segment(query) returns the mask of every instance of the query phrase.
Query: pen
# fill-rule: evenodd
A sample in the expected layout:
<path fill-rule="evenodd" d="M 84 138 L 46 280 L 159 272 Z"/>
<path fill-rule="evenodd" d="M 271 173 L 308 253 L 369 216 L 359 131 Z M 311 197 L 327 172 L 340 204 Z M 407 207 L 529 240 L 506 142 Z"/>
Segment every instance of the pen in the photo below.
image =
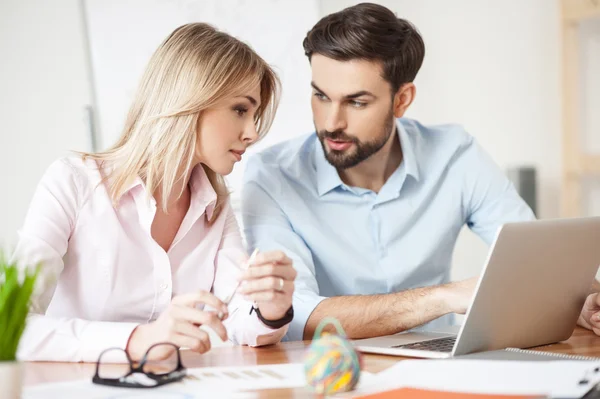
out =
<path fill-rule="evenodd" d="M 229 296 L 224 299 L 223 302 L 226 306 L 230 303 L 241 283 L 241 279 L 236 285 L 234 289 Z M 259 251 L 257 247 L 252 253 L 246 264 L 248 268 L 254 261 Z M 223 312 L 219 311 L 218 316 L 218 318 L 222 320 L 224 316 Z"/>

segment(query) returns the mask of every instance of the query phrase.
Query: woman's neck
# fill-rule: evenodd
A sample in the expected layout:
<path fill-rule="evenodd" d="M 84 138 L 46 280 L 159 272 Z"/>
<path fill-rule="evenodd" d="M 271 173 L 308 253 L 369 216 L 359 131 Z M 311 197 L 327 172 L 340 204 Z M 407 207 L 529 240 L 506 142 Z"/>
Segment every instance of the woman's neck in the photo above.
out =
<path fill-rule="evenodd" d="M 166 202 L 166 207 L 167 211 L 176 210 L 189 207 L 191 196 L 191 192 L 189 184 L 191 176 L 192 170 L 191 168 L 184 177 L 178 178 L 172 188 L 169 196 L 165 201 L 162 197 L 162 186 L 158 187 L 154 194 L 155 199 L 157 204 L 157 208 L 161 209 Z"/>

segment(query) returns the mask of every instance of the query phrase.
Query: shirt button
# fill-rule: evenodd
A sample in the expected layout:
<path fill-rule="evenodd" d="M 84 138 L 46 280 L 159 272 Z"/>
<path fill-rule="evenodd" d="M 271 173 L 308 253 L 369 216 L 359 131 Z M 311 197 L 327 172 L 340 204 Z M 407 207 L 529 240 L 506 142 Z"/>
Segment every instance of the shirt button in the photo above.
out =
<path fill-rule="evenodd" d="M 166 290 L 168 288 L 168 284 L 166 283 L 162 283 L 159 285 L 159 289 L 162 291 Z"/>

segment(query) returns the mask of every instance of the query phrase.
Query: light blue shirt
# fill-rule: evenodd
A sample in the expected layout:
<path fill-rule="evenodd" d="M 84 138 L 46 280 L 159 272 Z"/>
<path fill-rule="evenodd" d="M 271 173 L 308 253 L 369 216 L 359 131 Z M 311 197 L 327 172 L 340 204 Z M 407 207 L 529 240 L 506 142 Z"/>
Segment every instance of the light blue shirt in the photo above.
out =
<path fill-rule="evenodd" d="M 245 233 L 251 250 L 257 247 L 262 251 L 281 249 L 291 257 L 298 272 L 294 297 L 295 316 L 286 339 L 301 340 L 307 319 L 320 301 L 330 296 L 390 293 L 449 282 L 452 253 L 461 228 L 464 224 L 490 245 L 499 227 L 505 222 L 535 219 L 532 211 L 520 197 L 507 177 L 469 134 L 461 126 L 449 125 L 426 127 L 415 120 L 398 119 L 397 128 L 403 152 L 403 161 L 378 193 L 366 189 L 347 186 L 325 158 L 322 147 L 315 133 L 273 146 L 249 159 L 242 196 L 242 211 Z M 429 324 L 434 327 L 447 324 L 452 318 L 448 315 Z"/>

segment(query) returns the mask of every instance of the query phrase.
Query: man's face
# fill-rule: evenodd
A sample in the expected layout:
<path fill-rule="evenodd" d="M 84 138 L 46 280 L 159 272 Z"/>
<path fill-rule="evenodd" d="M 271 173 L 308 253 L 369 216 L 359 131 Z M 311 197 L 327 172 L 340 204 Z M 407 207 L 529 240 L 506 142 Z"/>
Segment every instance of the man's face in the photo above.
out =
<path fill-rule="evenodd" d="M 311 60 L 313 93 L 311 103 L 316 131 L 328 162 L 338 169 L 346 169 L 357 165 L 377 152 L 383 147 L 395 130 L 393 103 L 393 97 L 390 84 L 382 78 L 382 69 L 379 63 L 361 60 L 337 61 L 315 53 Z"/>

